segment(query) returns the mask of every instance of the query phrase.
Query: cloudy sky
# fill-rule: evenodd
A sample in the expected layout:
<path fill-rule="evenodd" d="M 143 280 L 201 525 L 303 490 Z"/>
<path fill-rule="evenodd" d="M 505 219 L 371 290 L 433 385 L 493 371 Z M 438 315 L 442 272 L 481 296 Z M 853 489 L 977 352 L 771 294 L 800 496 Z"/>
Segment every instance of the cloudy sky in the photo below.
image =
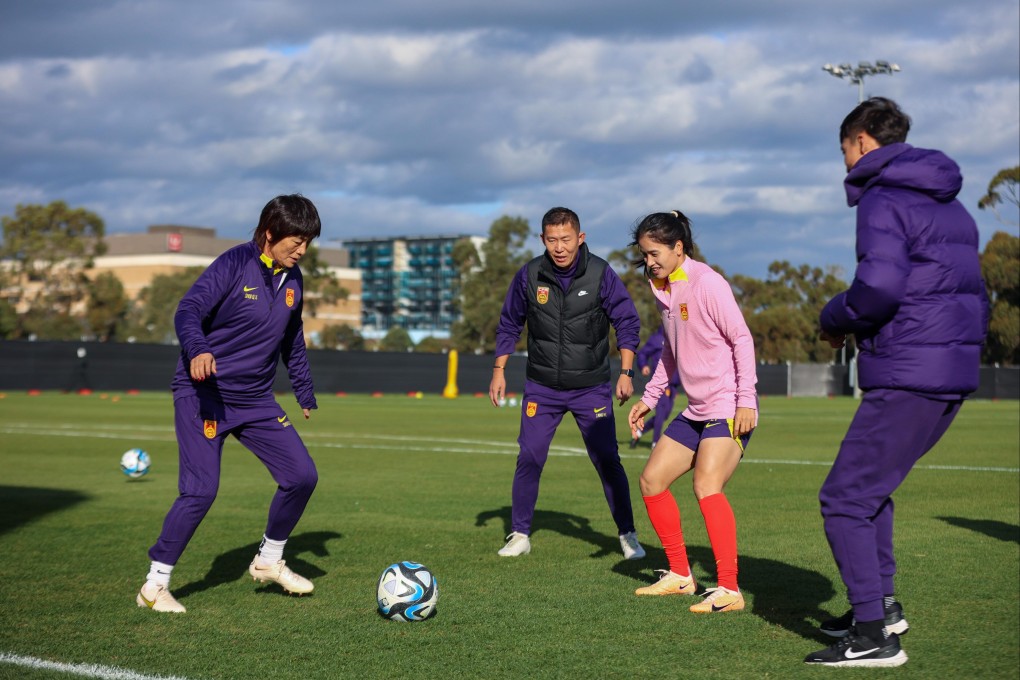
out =
<path fill-rule="evenodd" d="M 680 208 L 693 219 L 695 239 L 710 262 L 730 272 L 764 277 L 772 260 L 853 269 L 853 211 L 846 207 L 837 134 L 839 122 L 858 102 L 858 87 L 822 71 L 824 63 L 888 60 L 903 70 L 865 80 L 864 94 L 893 97 L 914 118 L 911 144 L 943 149 L 959 163 L 966 179 L 961 198 L 978 219 L 983 243 L 1003 225 L 975 205 L 997 170 L 1020 162 L 1020 7 L 1016 0 L 859 0 L 851 4 L 816 0 L 719 0 L 709 3 L 674 0 L 513 0 L 375 0 L 367 3 L 308 0 L 4 0 L 0 25 L 0 215 L 12 215 L 16 205 L 60 200 L 98 212 L 110 233 L 145 231 L 146 225 L 171 223 L 215 227 L 222 237 L 249 236 L 264 202 L 280 193 L 301 192 L 319 206 L 326 243 L 372 236 L 461 233 L 483 235 L 500 214 L 524 216 L 536 228 L 546 208 L 563 204 L 579 212 L 592 249 L 602 254 L 626 244 L 630 227 L 646 213 Z"/>

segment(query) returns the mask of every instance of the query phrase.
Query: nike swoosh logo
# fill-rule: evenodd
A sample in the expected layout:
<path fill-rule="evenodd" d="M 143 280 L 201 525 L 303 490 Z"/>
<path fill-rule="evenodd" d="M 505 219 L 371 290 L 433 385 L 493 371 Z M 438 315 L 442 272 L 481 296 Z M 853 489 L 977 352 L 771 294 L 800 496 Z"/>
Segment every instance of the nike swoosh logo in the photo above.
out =
<path fill-rule="evenodd" d="M 154 608 L 155 600 L 151 600 L 147 599 L 144 595 L 139 592 L 139 596 L 147 607 L 151 609 Z"/>
<path fill-rule="evenodd" d="M 595 408 L 594 409 L 594 413 L 600 413 L 606 409 L 607 407 L 603 406 L 605 407 Z"/>
<path fill-rule="evenodd" d="M 586 290 L 581 290 L 578 294 L 579 298 L 581 296 L 584 296 L 588 294 Z"/>
<path fill-rule="evenodd" d="M 278 417 L 277 419 L 279 423 L 283 423 L 287 420 L 287 416 L 286 415 L 282 417 Z"/>
<path fill-rule="evenodd" d="M 252 287 L 244 286 L 243 289 L 244 292 L 250 292 L 256 290 L 257 287 Z"/>
<path fill-rule="evenodd" d="M 851 649 L 847 649 L 844 654 L 847 659 L 853 659 L 868 655 L 874 653 L 877 649 L 871 649 L 860 652 L 855 652 Z"/>
<path fill-rule="evenodd" d="M 718 425 L 721 423 L 716 422 L 712 422 L 705 425 L 705 429 L 707 429 Z"/>
<path fill-rule="evenodd" d="M 732 602 L 721 606 L 717 606 L 713 604 L 711 608 L 713 612 L 717 612 L 722 611 L 730 607 L 733 603 Z"/>

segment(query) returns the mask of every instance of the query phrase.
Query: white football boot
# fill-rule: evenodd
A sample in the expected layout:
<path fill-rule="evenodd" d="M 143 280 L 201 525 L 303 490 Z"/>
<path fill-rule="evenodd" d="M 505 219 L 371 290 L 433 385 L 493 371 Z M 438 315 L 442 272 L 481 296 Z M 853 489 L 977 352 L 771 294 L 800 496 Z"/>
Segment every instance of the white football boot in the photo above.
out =
<path fill-rule="evenodd" d="M 529 535 L 517 532 L 513 532 L 506 537 L 507 542 L 505 546 L 498 551 L 498 555 L 504 557 L 512 557 L 530 553 L 531 548 Z"/>
<path fill-rule="evenodd" d="M 628 532 L 628 533 L 620 535 L 619 539 L 624 557 L 628 560 L 638 560 L 646 557 L 646 552 L 637 540 L 636 532 Z"/>
<path fill-rule="evenodd" d="M 287 593 L 302 595 L 313 591 L 314 587 L 312 582 L 294 572 L 286 566 L 285 560 L 280 560 L 268 566 L 263 566 L 257 556 L 249 566 L 249 573 L 256 582 L 273 582 L 279 584 Z"/>
<path fill-rule="evenodd" d="M 186 613 L 186 608 L 175 599 L 166 587 L 161 585 L 154 588 L 148 587 L 146 583 L 140 590 L 136 596 L 136 603 L 138 607 L 146 607 L 154 611 L 159 612 Z"/>

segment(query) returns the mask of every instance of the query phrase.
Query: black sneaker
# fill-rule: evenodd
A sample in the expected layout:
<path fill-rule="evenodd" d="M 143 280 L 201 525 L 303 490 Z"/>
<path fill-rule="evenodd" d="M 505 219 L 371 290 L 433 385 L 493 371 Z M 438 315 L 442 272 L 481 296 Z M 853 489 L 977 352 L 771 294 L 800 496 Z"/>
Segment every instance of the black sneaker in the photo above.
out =
<path fill-rule="evenodd" d="M 629 448 L 631 449 L 635 449 L 637 445 L 638 441 L 638 439 L 636 438 L 632 438 L 629 444 Z"/>
<path fill-rule="evenodd" d="M 909 625 L 903 614 L 903 609 L 899 602 L 893 601 L 891 605 L 884 607 L 884 624 L 887 632 L 901 636 L 907 633 L 909 629 Z M 822 622 L 819 627 L 821 632 L 832 637 L 842 638 L 846 636 L 855 622 L 852 608 L 841 617 Z"/>
<path fill-rule="evenodd" d="M 891 634 L 880 645 L 867 637 L 854 633 L 847 635 L 831 646 L 808 655 L 804 661 L 809 664 L 845 667 L 897 667 L 907 662 L 908 658 L 901 648 L 897 634 Z"/>

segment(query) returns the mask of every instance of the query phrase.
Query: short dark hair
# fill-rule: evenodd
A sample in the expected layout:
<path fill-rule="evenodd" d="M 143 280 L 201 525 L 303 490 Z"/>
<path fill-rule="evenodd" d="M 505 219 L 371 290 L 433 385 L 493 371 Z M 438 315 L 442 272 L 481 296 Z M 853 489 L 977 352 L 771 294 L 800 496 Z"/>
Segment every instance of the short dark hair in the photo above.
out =
<path fill-rule="evenodd" d="M 544 235 L 547 226 L 560 225 L 568 225 L 572 227 L 580 233 L 580 221 L 578 215 L 573 211 L 564 207 L 554 207 L 547 211 L 543 217 L 542 222 L 542 234 Z"/>
<path fill-rule="evenodd" d="M 656 242 L 672 247 L 678 242 L 682 243 L 684 256 L 690 257 L 694 247 L 690 221 L 688 217 L 678 210 L 667 213 L 654 213 L 647 216 L 633 228 L 631 246 L 637 246 L 640 238 L 646 236 Z M 646 258 L 642 257 L 631 262 L 636 267 L 644 266 Z"/>
<path fill-rule="evenodd" d="M 261 248 L 265 246 L 270 231 L 275 242 L 288 237 L 298 237 L 308 242 L 321 234 L 321 224 L 317 210 L 311 201 L 299 194 L 277 196 L 269 201 L 263 209 L 253 237 L 257 245 Z"/>
<path fill-rule="evenodd" d="M 840 143 L 861 132 L 865 132 L 876 140 L 881 145 L 905 142 L 911 125 L 911 120 L 894 101 L 883 97 L 872 97 L 857 106 L 843 121 L 840 128 Z"/>

